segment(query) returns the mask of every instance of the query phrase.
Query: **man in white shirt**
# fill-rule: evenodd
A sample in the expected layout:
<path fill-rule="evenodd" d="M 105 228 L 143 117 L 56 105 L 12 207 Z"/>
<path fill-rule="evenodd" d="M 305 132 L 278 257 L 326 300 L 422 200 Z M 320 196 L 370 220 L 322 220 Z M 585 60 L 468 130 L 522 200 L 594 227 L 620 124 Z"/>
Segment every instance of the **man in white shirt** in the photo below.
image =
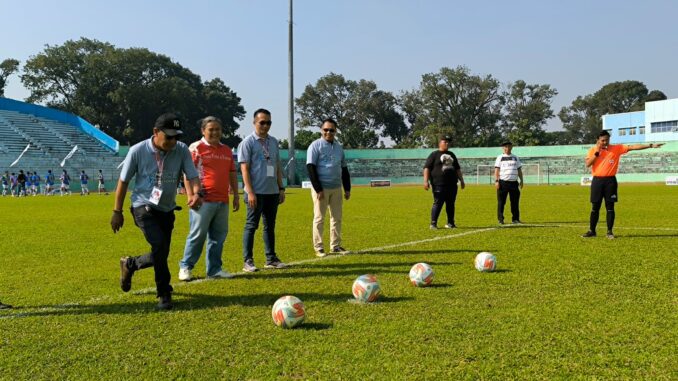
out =
<path fill-rule="evenodd" d="M 524 183 L 523 179 L 522 166 L 519 158 L 511 153 L 512 149 L 512 142 L 506 141 L 501 144 L 503 150 L 503 154 L 498 156 L 495 162 L 495 170 L 494 174 L 495 180 L 495 188 L 497 192 L 498 207 L 497 212 L 498 224 L 504 225 L 504 207 L 506 203 L 507 195 L 510 197 L 512 218 L 512 224 L 521 224 L 519 207 L 520 193 Z"/>

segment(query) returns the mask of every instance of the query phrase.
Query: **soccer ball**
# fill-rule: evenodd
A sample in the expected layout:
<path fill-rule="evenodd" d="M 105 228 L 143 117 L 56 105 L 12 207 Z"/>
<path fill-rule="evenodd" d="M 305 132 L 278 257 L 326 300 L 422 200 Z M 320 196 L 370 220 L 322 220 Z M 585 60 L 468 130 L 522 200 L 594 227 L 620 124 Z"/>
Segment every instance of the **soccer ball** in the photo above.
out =
<path fill-rule="evenodd" d="M 491 253 L 487 252 L 481 252 L 476 256 L 475 261 L 475 267 L 478 271 L 485 272 L 490 272 L 495 270 L 497 260 L 495 256 Z"/>
<path fill-rule="evenodd" d="M 409 277 L 412 285 L 419 287 L 423 287 L 427 286 L 431 284 L 434 276 L 434 272 L 430 265 L 423 263 L 416 263 L 411 269 L 409 273 Z"/>
<path fill-rule="evenodd" d="M 359 277 L 354 281 L 352 288 L 352 292 L 355 298 L 358 302 L 367 303 L 373 302 L 377 300 L 381 295 L 381 291 L 380 286 L 375 276 L 371 274 L 367 274 Z"/>
<path fill-rule="evenodd" d="M 272 317 L 275 325 L 284 328 L 292 328 L 302 323 L 305 318 L 305 308 L 303 302 L 297 297 L 288 295 L 280 298 L 274 303 L 272 310 Z"/>

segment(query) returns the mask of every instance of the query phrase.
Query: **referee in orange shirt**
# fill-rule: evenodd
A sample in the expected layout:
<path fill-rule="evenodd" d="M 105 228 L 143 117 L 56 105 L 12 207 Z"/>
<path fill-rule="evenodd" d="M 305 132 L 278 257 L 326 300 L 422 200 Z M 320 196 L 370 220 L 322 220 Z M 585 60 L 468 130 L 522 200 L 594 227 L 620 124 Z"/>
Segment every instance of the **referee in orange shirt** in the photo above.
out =
<path fill-rule="evenodd" d="M 607 239 L 614 239 L 613 229 L 615 217 L 614 203 L 618 201 L 617 191 L 618 185 L 616 175 L 618 168 L 620 157 L 630 151 L 661 147 L 663 143 L 638 144 L 630 145 L 610 145 L 610 135 L 608 131 L 602 130 L 599 135 L 595 146 L 588 151 L 585 161 L 587 168 L 591 166 L 593 178 L 591 185 L 590 201 L 592 205 L 590 217 L 590 230 L 581 236 L 587 238 L 596 237 L 596 228 L 599 218 L 599 212 L 604 198 L 606 208 L 607 232 Z"/>

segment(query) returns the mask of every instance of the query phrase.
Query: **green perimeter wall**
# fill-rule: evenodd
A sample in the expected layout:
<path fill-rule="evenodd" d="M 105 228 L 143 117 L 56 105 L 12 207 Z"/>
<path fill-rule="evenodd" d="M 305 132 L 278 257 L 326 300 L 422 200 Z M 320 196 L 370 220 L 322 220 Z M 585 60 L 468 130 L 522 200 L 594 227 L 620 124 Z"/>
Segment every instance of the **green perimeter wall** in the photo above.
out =
<path fill-rule="evenodd" d="M 423 181 L 422 170 L 425 160 L 434 149 L 367 149 L 365 150 L 345 150 L 346 157 L 353 183 L 359 185 L 369 184 L 371 179 L 389 179 L 394 184 L 418 184 Z M 579 183 L 582 176 L 590 176 L 590 170 L 585 169 L 584 158 L 591 145 L 556 146 L 514 147 L 513 153 L 519 156 L 525 167 L 526 183 L 556 184 Z M 622 157 L 617 178 L 622 182 L 664 182 L 667 176 L 678 176 L 678 142 L 669 142 L 661 148 L 630 152 Z M 503 152 L 501 147 L 480 147 L 476 148 L 451 148 L 458 158 L 467 183 L 490 183 L 489 173 L 496 157 Z M 297 150 L 295 155 L 297 183 L 308 180 L 306 169 L 306 150 Z M 124 158 L 129 150 L 129 146 L 120 146 L 119 157 Z M 285 165 L 288 161 L 288 150 L 281 150 L 281 157 Z M 479 165 L 485 166 L 480 177 L 476 177 Z M 536 166 L 530 164 L 539 164 L 539 173 L 536 172 Z"/>
<path fill-rule="evenodd" d="M 346 158 L 354 184 L 368 184 L 371 179 L 388 179 L 395 184 L 422 183 L 422 170 L 425 160 L 434 149 L 373 149 L 371 150 L 346 150 Z M 520 157 L 526 169 L 525 173 L 526 181 L 532 183 L 553 184 L 580 183 L 581 177 L 590 175 L 590 171 L 585 167 L 584 158 L 591 145 L 556 146 L 514 147 L 513 153 Z M 634 151 L 622 157 L 617 177 L 622 182 L 664 182 L 666 177 L 678 175 L 678 142 L 671 142 L 659 149 L 651 149 L 640 151 Z M 481 147 L 477 148 L 451 148 L 459 160 L 467 183 L 490 183 L 491 179 L 489 173 L 496 157 L 503 152 L 501 147 Z M 306 151 L 302 150 L 295 153 L 297 180 L 302 181 L 308 180 L 305 164 Z M 280 152 L 284 163 L 288 163 L 288 151 L 284 150 Z M 477 177 L 478 165 L 485 166 L 481 172 L 481 176 Z M 538 173 L 536 166 L 531 164 L 540 164 Z"/>

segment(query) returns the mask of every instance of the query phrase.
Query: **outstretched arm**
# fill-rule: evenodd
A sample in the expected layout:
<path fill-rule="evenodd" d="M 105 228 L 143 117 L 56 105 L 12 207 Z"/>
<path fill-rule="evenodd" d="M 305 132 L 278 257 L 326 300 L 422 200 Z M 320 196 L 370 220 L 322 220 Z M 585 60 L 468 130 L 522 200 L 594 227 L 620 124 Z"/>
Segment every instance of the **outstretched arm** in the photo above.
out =
<path fill-rule="evenodd" d="M 629 145 L 628 147 L 629 151 L 636 150 L 642 150 L 650 148 L 659 148 L 665 144 L 663 143 L 651 143 L 649 144 L 639 144 Z"/>

